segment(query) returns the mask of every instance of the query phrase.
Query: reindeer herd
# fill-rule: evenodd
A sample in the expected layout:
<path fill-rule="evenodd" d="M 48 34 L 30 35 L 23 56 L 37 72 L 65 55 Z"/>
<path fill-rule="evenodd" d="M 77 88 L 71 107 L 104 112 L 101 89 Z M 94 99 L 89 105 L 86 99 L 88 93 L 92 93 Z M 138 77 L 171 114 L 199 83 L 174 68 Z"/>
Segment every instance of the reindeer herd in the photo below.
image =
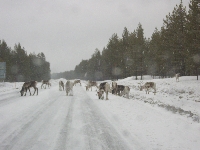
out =
<path fill-rule="evenodd" d="M 30 89 L 30 88 L 34 88 L 34 91 L 33 95 L 34 95 L 36 91 L 38 96 L 38 94 L 37 81 L 28 81 L 30 82 L 25 82 L 22 86 L 22 88 L 20 92 L 21 94 L 21 96 L 26 96 L 27 90 L 29 90 L 30 96 L 32 95 Z M 41 90 L 45 84 L 45 90 L 47 85 L 49 88 L 51 86 L 51 82 L 50 84 L 49 80 L 43 81 L 42 79 L 41 84 L 42 82 L 41 86 Z"/>
<path fill-rule="evenodd" d="M 60 91 L 64 91 L 65 88 L 66 91 L 66 95 L 69 96 L 67 95 L 72 95 L 73 97 L 73 86 L 76 86 L 77 83 L 79 83 L 81 87 L 81 81 L 80 80 L 76 80 L 73 82 L 69 80 L 68 80 L 64 86 L 64 82 L 63 81 L 59 81 L 59 89 Z"/>
<path fill-rule="evenodd" d="M 104 92 L 106 95 L 106 100 L 108 100 L 108 93 L 112 93 L 112 94 L 120 96 L 124 96 L 129 99 L 130 88 L 129 86 L 119 85 L 114 80 L 111 85 L 107 82 L 100 83 L 98 87 L 98 85 L 96 81 L 88 81 L 86 84 L 86 91 L 89 91 L 89 88 L 92 92 L 92 87 L 96 87 L 97 91 L 98 98 L 103 100 L 104 98 Z M 76 84 L 80 84 L 81 87 L 81 80 L 75 80 L 74 82 L 69 80 L 65 83 L 65 85 L 63 81 L 59 81 L 59 90 L 63 92 L 65 88 L 66 93 L 67 97 L 69 95 L 73 96 L 73 86 L 76 86 Z M 34 92 L 33 95 L 34 95 L 36 91 L 38 96 L 38 94 L 37 81 L 30 81 L 24 83 L 20 92 L 21 94 L 21 96 L 26 96 L 27 91 L 28 89 L 31 96 L 31 93 L 30 88 L 32 87 L 34 88 Z M 144 85 L 143 82 L 140 82 L 139 84 L 139 88 L 141 92 L 144 89 L 146 92 L 146 94 L 149 94 L 150 90 L 152 89 L 155 96 L 156 92 L 156 83 L 154 82 L 146 82 Z M 51 85 L 52 84 L 48 81 L 50 80 L 42 80 L 41 83 L 41 90 L 42 88 L 46 89 L 46 86 L 50 87 Z M 176 82 L 179 82 L 180 73 L 176 73 L 178 74 L 175 74 Z"/>

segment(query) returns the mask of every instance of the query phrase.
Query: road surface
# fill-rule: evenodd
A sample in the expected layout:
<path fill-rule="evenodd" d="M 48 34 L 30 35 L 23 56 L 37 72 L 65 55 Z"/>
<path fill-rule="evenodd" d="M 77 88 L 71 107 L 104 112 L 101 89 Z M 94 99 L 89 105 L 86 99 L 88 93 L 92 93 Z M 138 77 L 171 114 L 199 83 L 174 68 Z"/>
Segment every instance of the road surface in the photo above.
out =
<path fill-rule="evenodd" d="M 72 150 L 126 150 L 141 149 L 139 145 L 132 143 L 131 145 L 116 129 L 113 125 L 104 115 L 98 107 L 94 100 L 89 97 L 83 87 L 79 86 L 74 86 L 74 96 L 66 96 L 65 91 L 58 91 L 58 86 L 54 86 L 49 89 L 39 89 L 39 96 L 30 96 L 27 92 L 27 96 L 21 97 L 19 92 L 17 90 L 1 94 L 0 101 L 0 149 L 3 150 L 63 150 L 67 149 Z"/>

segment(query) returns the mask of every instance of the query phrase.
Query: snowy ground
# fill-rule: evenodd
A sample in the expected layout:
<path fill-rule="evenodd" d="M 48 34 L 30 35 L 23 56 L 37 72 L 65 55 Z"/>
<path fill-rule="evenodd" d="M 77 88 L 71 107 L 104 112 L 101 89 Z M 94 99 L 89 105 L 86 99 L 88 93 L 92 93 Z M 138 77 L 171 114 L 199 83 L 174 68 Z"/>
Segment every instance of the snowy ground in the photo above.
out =
<path fill-rule="evenodd" d="M 131 77 L 117 81 L 118 84 L 127 85 L 131 88 L 130 99 L 113 95 L 109 93 L 109 100 L 99 100 L 96 95 L 96 88 L 93 88 L 93 91 L 85 91 L 85 85 L 86 81 L 82 81 L 82 86 L 78 85 L 74 86 L 74 96 L 66 96 L 65 91 L 59 91 L 58 80 L 51 80 L 52 87 L 45 89 L 40 88 L 41 83 L 38 83 L 39 92 L 39 96 L 29 96 L 28 92 L 26 97 L 21 97 L 19 92 L 23 83 L 0 83 L 0 149 L 3 150 L 11 149 L 16 150 L 61 150 L 65 149 L 76 150 L 84 150 L 88 149 L 95 150 L 105 150 L 109 149 L 116 150 L 139 150 L 143 149 L 154 150 L 199 150 L 200 144 L 200 81 L 196 81 L 196 77 L 181 77 L 180 82 L 176 82 L 175 78 L 163 79 L 153 79 L 149 76 L 145 76 L 143 82 L 152 81 L 156 83 L 157 89 L 156 96 L 151 92 L 149 95 L 145 94 L 145 91 L 139 91 L 139 86 L 140 80 L 134 80 L 135 77 Z"/>

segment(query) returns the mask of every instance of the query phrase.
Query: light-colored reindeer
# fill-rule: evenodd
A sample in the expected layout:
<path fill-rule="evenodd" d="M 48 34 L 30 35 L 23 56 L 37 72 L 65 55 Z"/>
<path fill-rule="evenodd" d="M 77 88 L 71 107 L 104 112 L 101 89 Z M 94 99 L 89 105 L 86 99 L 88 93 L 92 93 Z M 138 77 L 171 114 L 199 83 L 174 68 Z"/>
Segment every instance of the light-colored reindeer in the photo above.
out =
<path fill-rule="evenodd" d="M 96 81 L 88 81 L 87 85 L 84 87 L 86 87 L 86 91 L 90 91 L 89 90 L 90 87 L 92 92 L 92 87 L 95 86 L 98 90 L 98 85 Z"/>
<path fill-rule="evenodd" d="M 178 74 L 175 74 L 176 80 L 176 82 L 179 82 L 180 73 L 176 73 Z"/>
<path fill-rule="evenodd" d="M 65 85 L 66 92 L 66 96 L 70 95 L 73 96 L 73 89 L 74 83 L 72 81 L 68 80 Z"/>
<path fill-rule="evenodd" d="M 140 86 L 140 90 L 141 92 L 144 88 L 146 92 L 146 95 L 148 93 L 149 95 L 149 91 L 151 88 L 155 91 L 153 92 L 155 96 L 156 92 L 156 83 L 154 82 L 147 82 L 143 85 L 141 85 L 142 83 L 141 81 Z"/>

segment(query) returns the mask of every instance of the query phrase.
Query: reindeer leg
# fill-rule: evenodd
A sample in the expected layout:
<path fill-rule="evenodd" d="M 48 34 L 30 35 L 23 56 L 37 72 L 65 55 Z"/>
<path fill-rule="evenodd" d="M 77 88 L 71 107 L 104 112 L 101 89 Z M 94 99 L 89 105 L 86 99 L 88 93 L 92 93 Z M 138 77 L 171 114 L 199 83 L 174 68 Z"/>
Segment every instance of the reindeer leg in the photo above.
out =
<path fill-rule="evenodd" d="M 126 93 L 128 94 L 126 94 L 128 99 L 129 99 L 129 92 Z"/>
<path fill-rule="evenodd" d="M 106 93 L 106 100 L 110 100 L 108 98 L 108 90 Z"/>
<path fill-rule="evenodd" d="M 68 90 L 66 90 L 66 96 L 68 96 Z"/>
<path fill-rule="evenodd" d="M 71 91 L 72 97 L 73 95 L 73 88 Z"/>
<path fill-rule="evenodd" d="M 30 93 L 30 97 L 31 96 L 31 92 L 29 87 L 28 89 Z"/>
<path fill-rule="evenodd" d="M 34 88 L 34 91 L 33 96 L 35 94 L 36 90 L 35 86 Z"/>
<path fill-rule="evenodd" d="M 27 90 L 27 88 L 25 88 L 25 92 L 24 96 L 26 96 Z"/>

